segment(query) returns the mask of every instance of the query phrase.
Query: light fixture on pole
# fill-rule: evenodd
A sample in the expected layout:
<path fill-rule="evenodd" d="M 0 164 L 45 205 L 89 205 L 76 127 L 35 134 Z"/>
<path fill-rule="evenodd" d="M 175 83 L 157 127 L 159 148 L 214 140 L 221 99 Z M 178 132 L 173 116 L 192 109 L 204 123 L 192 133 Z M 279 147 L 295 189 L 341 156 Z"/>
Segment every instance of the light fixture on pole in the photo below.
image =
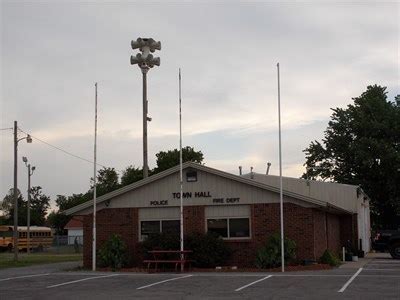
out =
<path fill-rule="evenodd" d="M 14 187 L 13 191 L 14 201 L 14 214 L 13 237 L 14 259 L 14 261 L 18 261 L 18 184 L 17 180 L 18 160 L 18 142 L 24 139 L 26 139 L 27 143 L 32 143 L 32 139 L 30 135 L 28 133 L 26 137 L 25 137 L 18 139 L 18 128 L 17 121 L 14 121 Z"/>
<path fill-rule="evenodd" d="M 28 165 L 28 161 L 27 157 L 22 157 L 23 162 L 24 162 L 28 169 L 28 179 L 27 200 L 28 198 L 27 207 L 27 252 L 29 255 L 30 251 L 30 207 L 31 193 L 31 176 L 36 168 L 35 166 L 30 167 L 32 166 L 29 163 Z"/>
<path fill-rule="evenodd" d="M 148 115 L 147 83 L 147 73 L 149 69 L 155 66 L 160 66 L 160 57 L 155 57 L 149 52 L 155 52 L 155 50 L 161 50 L 161 41 L 156 42 L 153 38 L 138 38 L 136 41 L 132 40 L 131 45 L 132 49 L 138 49 L 142 52 L 135 55 L 137 56 L 131 56 L 130 61 L 132 65 L 137 64 L 141 70 L 143 77 L 143 176 L 144 178 L 148 177 L 148 168 L 147 133 L 147 122 L 151 121 L 151 119 Z"/>

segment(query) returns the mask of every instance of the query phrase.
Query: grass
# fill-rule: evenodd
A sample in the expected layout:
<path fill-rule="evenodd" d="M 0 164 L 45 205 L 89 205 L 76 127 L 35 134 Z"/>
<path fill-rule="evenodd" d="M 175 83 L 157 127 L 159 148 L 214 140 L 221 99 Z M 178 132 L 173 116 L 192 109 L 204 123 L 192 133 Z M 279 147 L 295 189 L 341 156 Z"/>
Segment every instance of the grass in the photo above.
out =
<path fill-rule="evenodd" d="M 24 252 L 20 252 L 18 256 L 18 261 L 14 263 L 14 254 L 6 252 L 0 253 L 0 270 L 2 269 L 16 267 L 22 267 L 34 265 L 53 263 L 64 262 L 78 261 L 82 260 L 82 253 L 75 253 L 71 252 L 69 248 L 68 249 L 62 248 L 56 249 L 49 249 L 48 251 L 28 254 Z"/>

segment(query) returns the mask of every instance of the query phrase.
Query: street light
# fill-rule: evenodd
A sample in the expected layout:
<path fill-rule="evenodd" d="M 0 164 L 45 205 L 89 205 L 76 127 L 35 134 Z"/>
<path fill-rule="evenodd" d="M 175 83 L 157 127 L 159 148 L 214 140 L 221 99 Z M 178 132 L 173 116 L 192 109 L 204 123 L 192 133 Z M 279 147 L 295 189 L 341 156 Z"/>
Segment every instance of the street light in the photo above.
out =
<path fill-rule="evenodd" d="M 18 163 L 17 159 L 18 155 L 18 142 L 24 139 L 26 139 L 27 143 L 32 143 L 32 139 L 30 135 L 28 133 L 26 137 L 25 137 L 18 139 L 18 128 L 17 121 L 14 121 L 14 224 L 13 235 L 14 257 L 14 261 L 18 261 L 18 200 L 17 189 L 18 191 L 17 182 L 17 173 Z"/>
<path fill-rule="evenodd" d="M 29 163 L 28 165 L 28 160 L 26 157 L 22 157 L 23 162 L 24 162 L 28 169 L 28 194 L 27 213 L 27 252 L 29 255 L 30 251 L 30 211 L 31 189 L 31 176 L 33 173 L 35 169 L 35 166 L 30 167 L 32 166 Z"/>
<path fill-rule="evenodd" d="M 148 164 L 147 141 L 147 122 L 151 121 L 151 119 L 148 115 L 147 85 L 147 73 L 149 69 L 155 66 L 160 66 L 160 57 L 154 57 L 150 52 L 155 52 L 155 50 L 161 50 L 161 43 L 159 40 L 158 42 L 151 38 L 138 38 L 136 41 L 132 40 L 131 42 L 131 46 L 133 50 L 138 49 L 142 52 L 136 54 L 136 56 L 131 55 L 130 61 L 132 65 L 137 64 L 141 70 L 143 77 L 143 176 L 144 178 L 148 177 Z"/>

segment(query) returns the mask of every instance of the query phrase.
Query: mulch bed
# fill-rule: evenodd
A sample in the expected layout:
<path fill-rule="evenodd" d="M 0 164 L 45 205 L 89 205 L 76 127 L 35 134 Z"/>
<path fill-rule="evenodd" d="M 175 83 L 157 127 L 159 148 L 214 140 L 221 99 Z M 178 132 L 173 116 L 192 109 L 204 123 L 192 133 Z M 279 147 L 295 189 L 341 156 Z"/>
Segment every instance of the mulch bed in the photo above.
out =
<path fill-rule="evenodd" d="M 281 267 L 268 269 L 248 268 L 240 268 L 234 269 L 231 267 L 221 267 L 221 269 L 209 268 L 192 268 L 191 272 L 216 272 L 214 273 L 223 272 L 230 272 L 234 273 L 247 272 L 281 272 Z M 311 265 L 293 265 L 285 266 L 285 271 L 289 272 L 302 271 L 328 270 L 333 269 L 333 267 L 327 264 L 313 264 Z M 147 273 L 147 268 L 132 267 L 134 268 L 123 268 L 117 271 L 120 272 L 130 272 L 143 273 Z M 113 270 L 110 268 L 99 268 L 96 270 L 100 271 L 109 272 Z M 166 269 L 165 272 L 169 272 L 174 271 L 173 269 Z M 158 272 L 164 272 L 164 270 L 158 270 Z M 149 271 L 152 272 L 152 270 Z"/>

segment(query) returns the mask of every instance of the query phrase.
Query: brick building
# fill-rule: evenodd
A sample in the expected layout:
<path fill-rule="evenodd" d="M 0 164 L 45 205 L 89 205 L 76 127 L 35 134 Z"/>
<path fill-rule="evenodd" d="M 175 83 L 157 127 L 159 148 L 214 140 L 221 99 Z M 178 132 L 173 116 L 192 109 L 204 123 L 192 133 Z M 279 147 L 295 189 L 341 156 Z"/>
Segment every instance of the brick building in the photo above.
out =
<path fill-rule="evenodd" d="M 212 231 L 217 233 L 234 249 L 230 264 L 241 266 L 250 266 L 254 264 L 256 252 L 272 234 L 280 232 L 279 194 L 278 177 L 253 173 L 239 176 L 189 162 L 183 165 L 184 185 L 183 201 L 184 205 L 184 233 L 203 232 Z M 339 254 L 341 248 L 350 240 L 355 247 L 368 253 L 370 246 L 369 199 L 361 189 L 356 186 L 327 183 L 291 178 L 284 178 L 283 184 L 284 206 L 284 226 L 285 236 L 297 242 L 297 258 L 304 259 L 317 260 L 327 248 Z M 140 264 L 141 260 L 138 249 L 138 243 L 154 232 L 173 231 L 179 232 L 180 204 L 179 166 L 177 166 L 97 198 L 97 245 L 98 249 L 114 233 L 121 235 L 128 247 L 131 264 Z M 67 210 L 66 214 L 83 216 L 84 248 L 84 266 L 91 267 L 92 215 L 92 200 Z"/>

